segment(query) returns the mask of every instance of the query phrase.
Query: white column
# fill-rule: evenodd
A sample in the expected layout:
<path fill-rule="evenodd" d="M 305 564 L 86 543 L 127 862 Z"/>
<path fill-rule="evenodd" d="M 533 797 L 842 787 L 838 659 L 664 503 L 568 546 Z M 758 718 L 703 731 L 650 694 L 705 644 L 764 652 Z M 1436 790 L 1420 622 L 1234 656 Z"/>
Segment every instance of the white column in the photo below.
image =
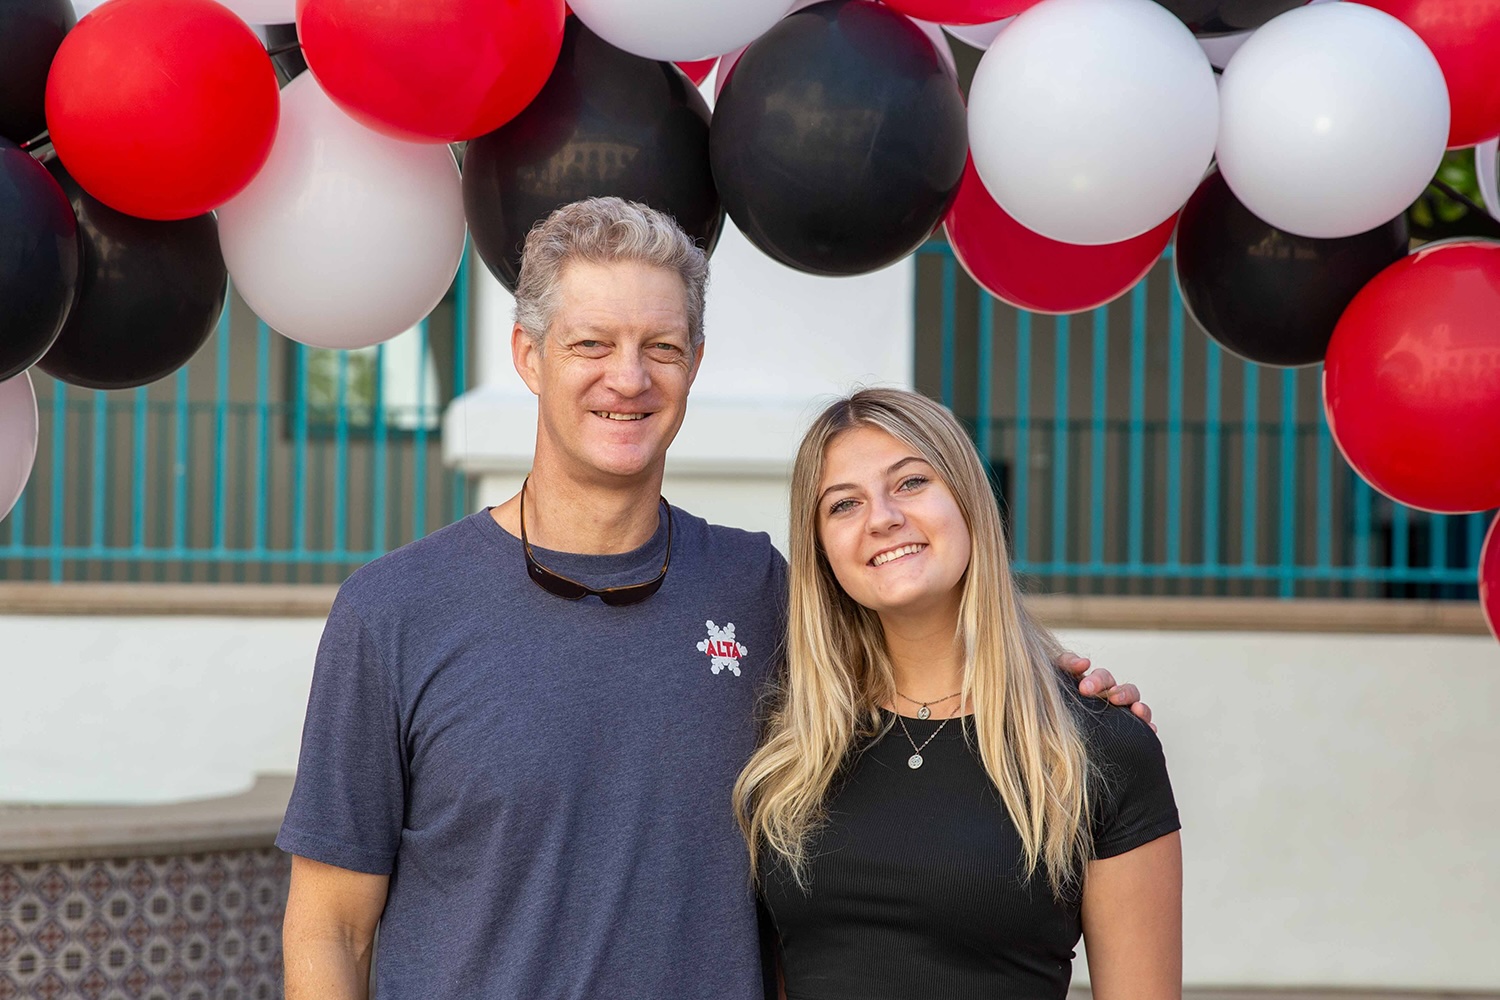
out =
<path fill-rule="evenodd" d="M 790 463 L 803 430 L 830 396 L 863 384 L 912 386 L 915 264 L 909 259 L 875 274 L 852 278 L 818 278 L 790 270 L 760 253 L 728 222 L 713 258 L 705 323 L 706 355 L 691 396 L 687 418 L 669 453 L 664 493 L 673 503 L 716 522 L 769 532 L 784 550 Z M 454 402 L 444 417 L 444 448 L 448 464 L 480 476 L 479 502 L 493 505 L 512 495 L 529 467 L 535 436 L 535 400 L 510 364 L 511 298 L 487 273 L 474 283 L 476 308 L 473 332 L 483 383 Z"/>

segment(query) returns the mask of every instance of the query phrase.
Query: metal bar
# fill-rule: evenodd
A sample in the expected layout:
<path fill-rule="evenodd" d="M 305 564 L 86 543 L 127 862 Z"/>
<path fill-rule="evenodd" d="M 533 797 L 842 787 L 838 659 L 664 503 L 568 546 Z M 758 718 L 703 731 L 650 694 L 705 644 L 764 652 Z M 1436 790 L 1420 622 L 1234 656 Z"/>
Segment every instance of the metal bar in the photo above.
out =
<path fill-rule="evenodd" d="M 103 545 L 105 532 L 105 514 L 107 503 L 105 487 L 109 477 L 106 462 L 108 435 L 108 415 L 107 392 L 95 389 L 92 394 L 92 442 L 91 517 L 90 538 L 94 545 Z"/>
<path fill-rule="evenodd" d="M 992 462 L 991 385 L 993 374 L 993 348 L 994 298 L 981 290 L 978 314 L 976 430 L 976 447 L 987 465 Z"/>
<path fill-rule="evenodd" d="M 1167 516 L 1165 550 L 1167 564 L 1173 566 L 1181 563 L 1182 507 L 1182 404 L 1184 373 L 1184 310 L 1176 280 L 1168 282 L 1170 292 L 1169 307 L 1169 326 L 1167 478 Z"/>
<path fill-rule="evenodd" d="M 456 297 L 453 322 L 454 350 L 454 393 L 456 398 L 466 393 L 468 388 L 468 341 L 470 328 L 469 317 L 471 303 L 470 258 L 467 246 L 456 279 Z M 456 521 L 468 513 L 467 477 L 461 470 L 455 469 L 452 474 L 452 486 L 454 497 L 452 519 Z"/>
<path fill-rule="evenodd" d="M 178 550 L 186 548 L 186 530 L 190 515 L 187 505 L 188 437 L 190 423 L 188 398 L 189 390 L 189 371 L 185 366 L 178 369 L 175 378 L 175 404 L 173 424 L 174 430 L 175 458 L 173 468 L 173 496 L 172 547 Z"/>
<path fill-rule="evenodd" d="M 1221 558 L 1220 533 L 1220 519 L 1222 398 L 1221 394 L 1222 372 L 1222 348 L 1210 338 L 1205 338 L 1204 502 L 1203 521 L 1203 562 L 1208 565 L 1219 565 Z"/>
<path fill-rule="evenodd" d="M 134 401 L 132 447 L 132 512 L 131 549 L 138 551 L 145 549 L 145 530 L 147 493 L 146 488 L 148 471 L 147 462 L 147 432 L 149 420 L 148 389 L 144 386 L 134 389 Z"/>
<path fill-rule="evenodd" d="M 1016 560 L 1025 560 L 1029 547 L 1028 531 L 1031 404 L 1032 314 L 1023 310 L 1017 317 L 1016 369 L 1017 389 L 1017 422 L 1014 496 L 1009 505 L 1013 520 L 1013 547 Z"/>
<path fill-rule="evenodd" d="M 1325 567 L 1332 564 L 1333 512 L 1332 483 L 1333 461 L 1333 449 L 1332 436 L 1326 421 L 1320 418 L 1316 423 L 1317 445 L 1317 470 L 1316 500 L 1317 516 L 1317 564 Z"/>
<path fill-rule="evenodd" d="M 230 337 L 230 320 L 231 300 L 227 295 L 216 329 L 217 344 L 213 418 L 215 464 L 212 488 L 212 545 L 217 550 L 225 549 L 225 501 L 229 454 L 227 443 L 227 402 L 229 393 Z"/>
<path fill-rule="evenodd" d="M 337 375 L 337 409 L 335 417 L 335 466 L 333 513 L 333 532 L 332 545 L 335 550 L 342 552 L 347 548 L 347 485 L 349 453 L 348 399 L 349 353 L 341 350 L 338 354 Z"/>
<path fill-rule="evenodd" d="M 1139 566 L 1143 563 L 1144 493 L 1144 441 L 1146 366 L 1146 322 L 1147 292 L 1145 283 L 1140 283 L 1131 291 L 1131 382 L 1129 434 L 1128 539 L 1127 563 L 1131 566 Z"/>
<path fill-rule="evenodd" d="M 428 432 L 427 423 L 426 383 L 428 371 L 428 321 L 424 318 L 418 325 L 417 414 L 413 460 L 414 492 L 412 515 L 412 538 L 417 539 L 425 535 L 428 452 L 427 445 Z"/>
<path fill-rule="evenodd" d="M 1282 575 L 1279 584 L 1279 596 L 1286 598 L 1295 596 L 1295 581 L 1288 571 L 1296 564 L 1296 501 L 1297 467 L 1296 456 L 1297 370 L 1283 368 L 1281 385 L 1282 407 L 1280 438 L 1281 462 L 1279 528 L 1278 533 L 1279 559 Z"/>
<path fill-rule="evenodd" d="M 390 487 L 387 479 L 388 429 L 384 393 L 386 344 L 377 345 L 375 358 L 371 474 L 372 511 L 371 516 L 371 549 L 382 553 L 386 547 L 387 519 L 387 492 Z"/>
<path fill-rule="evenodd" d="M 307 530 L 306 518 L 308 473 L 308 392 L 309 380 L 307 347 L 299 342 L 294 344 L 294 359 L 296 378 L 296 386 L 294 410 L 294 474 L 295 478 L 292 529 L 293 539 L 292 548 L 296 553 L 306 552 Z"/>
<path fill-rule="evenodd" d="M 1257 563 L 1256 538 L 1257 494 L 1259 482 L 1258 471 L 1258 417 L 1259 365 L 1246 362 L 1242 366 L 1244 392 L 1243 413 L 1244 438 L 1243 445 L 1241 528 L 1241 563 L 1248 566 Z"/>
<path fill-rule="evenodd" d="M 942 260 L 941 384 L 942 403 L 951 409 L 954 405 L 954 379 L 956 363 L 956 259 L 950 254 L 945 254 Z M 989 372 L 982 371 L 981 384 L 988 380 Z M 989 298 L 988 292 L 980 290 L 981 301 Z"/>
<path fill-rule="evenodd" d="M 177 561 L 209 564 L 214 561 L 279 564 L 303 563 L 335 566 L 352 561 L 367 561 L 384 553 L 378 549 L 340 553 L 332 550 L 299 552 L 283 549 L 258 550 L 229 548 L 221 553 L 210 548 L 149 548 L 139 553 L 126 546 L 74 546 L 26 545 L 6 554 L 21 559 L 73 561 L 134 560 L 157 563 Z M 1277 565 L 1247 566 L 1236 564 L 1219 567 L 1188 563 L 1181 566 L 1151 565 L 1133 568 L 1122 563 L 1067 562 L 1059 564 L 1016 563 L 1016 569 L 1029 572 L 1041 569 L 1050 573 L 1163 579 L 1175 577 L 1202 579 L 1218 576 L 1275 582 L 1282 571 Z M 1474 567 L 1449 567 L 1437 571 L 1425 566 L 1401 568 L 1379 568 L 1362 571 L 1354 567 L 1305 565 L 1292 567 L 1291 574 L 1298 580 L 1474 586 Z"/>
<path fill-rule="evenodd" d="M 1068 534 L 1068 432 L 1070 355 L 1070 321 L 1068 316 L 1060 315 L 1054 319 L 1054 410 L 1051 531 L 1052 537 L 1051 553 L 1054 563 L 1066 563 Z"/>
<path fill-rule="evenodd" d="M 68 382 L 53 381 L 52 386 L 52 511 L 52 548 L 63 549 L 63 518 L 68 510 L 63 503 L 65 493 L 63 479 L 68 472 Z M 48 579 L 55 583 L 63 582 L 63 560 L 53 555 L 48 567 Z"/>
<path fill-rule="evenodd" d="M 1107 467 L 1106 458 L 1107 444 L 1106 425 L 1108 406 L 1108 307 L 1099 307 L 1093 311 L 1092 375 L 1091 404 L 1092 408 L 1090 488 L 1090 552 L 1092 562 L 1102 562 L 1104 558 L 1105 512 L 1104 485 Z"/>
<path fill-rule="evenodd" d="M 267 543 L 268 495 L 269 482 L 268 447 L 270 349 L 270 330 L 263 321 L 257 321 L 257 342 L 254 463 L 256 470 L 256 485 L 253 496 L 253 545 L 256 550 L 264 549 Z"/>

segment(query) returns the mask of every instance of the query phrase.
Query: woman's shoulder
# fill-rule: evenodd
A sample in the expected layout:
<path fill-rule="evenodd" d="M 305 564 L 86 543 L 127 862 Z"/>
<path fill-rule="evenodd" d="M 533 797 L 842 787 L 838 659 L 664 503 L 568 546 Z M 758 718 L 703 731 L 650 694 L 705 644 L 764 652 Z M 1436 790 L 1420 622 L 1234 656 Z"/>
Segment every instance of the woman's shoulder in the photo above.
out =
<path fill-rule="evenodd" d="M 1111 857 L 1180 827 L 1163 749 L 1156 732 L 1127 708 L 1111 705 L 1106 699 L 1084 696 L 1077 691 L 1076 682 L 1071 679 L 1062 682 L 1068 703 L 1086 747 L 1092 790 L 1096 857 Z"/>

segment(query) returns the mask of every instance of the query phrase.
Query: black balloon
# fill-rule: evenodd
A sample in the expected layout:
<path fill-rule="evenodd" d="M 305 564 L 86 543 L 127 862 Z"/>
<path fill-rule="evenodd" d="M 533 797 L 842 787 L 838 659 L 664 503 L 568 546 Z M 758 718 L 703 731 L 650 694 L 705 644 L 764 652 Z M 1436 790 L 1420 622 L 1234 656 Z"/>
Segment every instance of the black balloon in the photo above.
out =
<path fill-rule="evenodd" d="M 1377 273 L 1407 254 L 1408 232 L 1404 215 L 1366 233 L 1335 239 L 1308 238 L 1284 232 L 1257 218 L 1235 197 L 1218 171 L 1206 178 L 1183 208 L 1178 223 L 1174 256 L 1177 280 L 1189 313 L 1209 335 L 1234 354 L 1261 364 L 1291 367 L 1323 361 L 1332 332 L 1345 307 Z"/>
<path fill-rule="evenodd" d="M 79 276 L 79 251 L 76 222 L 66 194 L 40 163 L 11 143 L 0 139 L 0 382 L 15 376 L 38 361 L 58 337 L 73 302 Z"/>
<path fill-rule="evenodd" d="M 1176 15 L 1198 36 L 1212 36 L 1253 30 L 1280 14 L 1304 5 L 1308 0 L 1156 0 L 1163 6 Z"/>
<path fill-rule="evenodd" d="M 904 257 L 928 238 L 951 204 L 963 174 L 967 148 L 966 114 L 961 91 L 925 35 L 904 16 L 868 0 L 830 0 L 789 15 L 745 51 L 720 94 L 714 115 L 710 147 L 714 177 L 730 217 L 761 250 L 786 265 L 817 275 L 854 275 L 878 269 Z"/>
<path fill-rule="evenodd" d="M 65 35 L 75 24 L 75 12 L 69 0 L 0 0 L 0 135 L 17 143 L 27 142 L 45 130 L 44 99 L 46 82 L 52 60 Z"/>
<path fill-rule="evenodd" d="M 476 249 L 494 275 L 512 291 L 518 278 L 522 243 L 533 225 L 562 205 L 592 196 L 616 196 L 649 205 L 674 217 L 683 230 L 711 253 L 722 227 L 723 214 L 708 165 L 709 110 L 701 95 L 675 66 L 626 53 L 599 39 L 574 17 L 568 17 L 559 60 L 543 90 L 519 116 L 498 129 L 469 142 L 462 161 L 465 212 Z"/>
<path fill-rule="evenodd" d="M 109 208 L 85 193 L 56 161 L 51 167 L 69 198 L 77 217 L 81 260 L 78 294 L 64 329 L 38 366 L 56 379 L 89 389 L 123 389 L 144 385 L 168 375 L 190 360 L 213 332 L 227 294 L 227 273 L 219 245 L 215 219 L 210 213 L 179 221 L 152 221 L 129 216 Z"/>

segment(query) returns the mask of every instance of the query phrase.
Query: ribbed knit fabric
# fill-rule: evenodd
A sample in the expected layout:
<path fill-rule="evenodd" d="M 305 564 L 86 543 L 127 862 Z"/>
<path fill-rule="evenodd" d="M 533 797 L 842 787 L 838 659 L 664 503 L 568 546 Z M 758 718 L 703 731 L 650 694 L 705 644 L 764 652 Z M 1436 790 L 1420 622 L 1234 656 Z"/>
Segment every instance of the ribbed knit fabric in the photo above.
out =
<path fill-rule="evenodd" d="M 923 765 L 915 770 L 907 764 L 914 751 L 898 724 L 854 758 L 829 803 L 830 820 L 815 840 L 808 893 L 798 888 L 781 865 L 769 865 L 762 896 L 776 926 L 788 1000 L 1040 1000 L 1067 996 L 1074 948 L 1081 935 L 1078 898 L 1055 901 L 1043 871 L 1024 880 L 1020 839 L 970 740 L 972 719 L 951 720 L 922 751 Z M 1160 744 L 1151 729 L 1124 710 L 1094 699 L 1074 699 L 1097 775 L 1092 824 L 1098 857 L 1120 854 L 1180 828 Z M 918 746 L 938 728 L 938 720 L 904 719 Z"/>

